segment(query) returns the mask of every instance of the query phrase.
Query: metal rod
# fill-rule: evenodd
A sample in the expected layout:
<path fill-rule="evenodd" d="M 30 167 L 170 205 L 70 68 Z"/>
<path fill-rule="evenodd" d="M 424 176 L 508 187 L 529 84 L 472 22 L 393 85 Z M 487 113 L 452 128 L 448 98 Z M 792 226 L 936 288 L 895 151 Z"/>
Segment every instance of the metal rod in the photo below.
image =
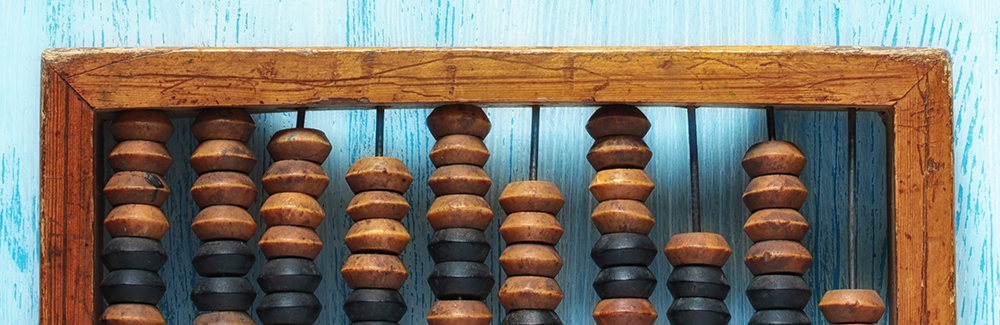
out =
<path fill-rule="evenodd" d="M 307 108 L 298 108 L 297 111 L 297 119 L 296 128 L 304 128 L 306 109 Z"/>
<path fill-rule="evenodd" d="M 536 105 L 532 106 L 530 151 L 529 166 L 529 180 L 533 181 L 538 179 L 538 158 L 539 136 L 540 114 L 540 106 Z"/>
<path fill-rule="evenodd" d="M 700 186 L 699 169 L 696 110 L 696 107 L 688 107 L 688 114 L 689 147 L 690 159 L 691 187 L 691 199 L 692 205 L 691 209 L 692 215 L 692 232 L 701 232 Z"/>
<path fill-rule="evenodd" d="M 849 277 L 848 281 L 850 289 L 857 289 L 858 268 L 857 235 L 857 198 L 858 194 L 857 185 L 857 171 L 856 124 L 856 109 L 850 108 L 848 111 L 848 184 L 849 189 L 848 204 L 848 261 Z"/>
<path fill-rule="evenodd" d="M 772 141 L 776 140 L 776 130 L 775 115 L 775 111 L 773 107 L 767 107 L 766 110 L 767 121 L 768 135 L 768 140 Z"/>
<path fill-rule="evenodd" d="M 384 122 L 385 108 L 379 105 L 376 109 L 376 118 L 375 151 L 375 156 L 379 157 L 384 155 Z"/>

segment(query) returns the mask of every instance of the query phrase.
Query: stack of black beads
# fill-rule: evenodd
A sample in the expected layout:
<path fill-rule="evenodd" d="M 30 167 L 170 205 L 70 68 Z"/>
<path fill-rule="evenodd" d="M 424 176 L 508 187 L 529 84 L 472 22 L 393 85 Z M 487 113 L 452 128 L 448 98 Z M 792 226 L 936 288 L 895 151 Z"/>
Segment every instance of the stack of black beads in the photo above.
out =
<path fill-rule="evenodd" d="M 724 300 L 730 291 L 730 285 L 722 269 L 731 254 L 731 249 L 723 237 L 713 233 L 694 232 L 680 234 L 673 236 L 663 251 L 674 268 L 668 279 L 667 286 L 674 300 L 667 312 L 668 318 L 673 325 L 727 325 L 731 317 Z"/>

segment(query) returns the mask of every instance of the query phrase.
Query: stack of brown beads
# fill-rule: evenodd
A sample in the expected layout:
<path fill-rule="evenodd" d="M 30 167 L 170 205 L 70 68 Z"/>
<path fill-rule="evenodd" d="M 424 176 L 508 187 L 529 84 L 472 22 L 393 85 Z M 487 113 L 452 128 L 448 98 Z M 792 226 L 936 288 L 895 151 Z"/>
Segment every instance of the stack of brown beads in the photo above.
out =
<path fill-rule="evenodd" d="M 644 203 L 655 186 L 644 170 L 651 157 L 651 151 L 642 139 L 651 126 L 648 119 L 637 107 L 625 105 L 612 105 L 599 108 L 592 116 L 585 127 L 596 141 L 587 155 L 589 162 L 598 172 L 588 188 L 599 202 L 592 215 L 592 221 L 602 235 L 591 251 L 591 257 L 601 269 L 593 285 L 601 300 L 592 314 L 598 325 L 628 324 L 645 325 L 653 324 L 658 315 L 655 309 L 648 299 L 655 288 L 656 279 L 648 268 L 657 254 L 657 248 L 648 235 L 656 221 Z"/>
<path fill-rule="evenodd" d="M 259 240 L 259 247 L 268 260 L 261 270 L 257 282 L 265 293 L 256 310 L 258 317 L 263 324 L 312 325 L 318 317 L 323 306 L 313 293 L 321 282 L 322 275 L 314 261 L 324 246 L 315 230 L 325 217 L 325 213 L 317 199 L 326 189 L 330 181 L 321 164 L 327 159 L 332 147 L 323 131 L 306 128 L 293 128 L 279 131 L 268 142 L 267 149 L 274 162 L 262 176 L 262 184 L 270 196 L 261 206 L 261 218 L 268 228 Z"/>
<path fill-rule="evenodd" d="M 430 154 L 431 161 L 438 168 L 427 181 L 437 197 L 429 208 L 426 216 L 431 226 L 435 231 L 428 246 L 429 253 L 437 264 L 428 280 L 431 290 L 439 301 L 435 302 L 426 317 L 429 325 L 486 325 L 492 321 L 492 313 L 483 301 L 488 297 L 495 283 L 493 275 L 484 262 L 491 248 L 484 233 L 495 215 L 483 197 L 491 187 L 491 181 L 483 168 L 489 157 L 489 153 L 483 141 L 491 129 L 491 125 L 484 111 L 476 106 L 457 104 L 438 107 L 427 118 L 428 129 L 437 141 Z"/>
<path fill-rule="evenodd" d="M 499 290 L 499 300 L 508 313 L 503 320 L 502 325 L 563 325 L 555 310 L 565 296 L 555 278 L 564 264 L 554 246 L 563 234 L 563 229 L 555 217 L 566 202 L 555 184 L 542 181 L 524 181 L 508 184 L 500 196 L 499 203 L 508 216 L 500 228 L 500 233 L 508 245 L 498 260 L 508 277 Z"/>
<path fill-rule="evenodd" d="M 413 179 L 402 161 L 389 157 L 371 157 L 357 160 L 348 171 L 346 178 L 351 190 L 356 194 L 347 208 L 347 213 L 355 222 L 346 235 L 345 241 L 351 253 L 341 271 L 343 277 L 348 286 L 354 290 L 345 302 L 344 309 L 347 316 L 355 324 L 395 324 L 406 314 L 407 306 L 399 291 L 408 277 L 408 273 L 399 256 L 412 238 L 401 222 L 410 208 L 403 196 L 411 184 Z"/>
<path fill-rule="evenodd" d="M 865 324 L 873 324 L 878 322 L 886 311 L 886 307 L 880 296 L 874 290 L 858 290 L 833 290 L 826 293 L 818 305 L 824 316 L 830 324 L 852 324 L 856 325 Z"/>
<path fill-rule="evenodd" d="M 672 237 L 664 251 L 668 260 L 674 267 L 667 282 L 667 287 L 674 299 L 666 314 L 671 324 L 677 325 L 727 325 L 731 316 L 724 301 L 730 290 L 730 285 L 722 269 L 731 254 L 731 248 L 722 236 L 712 233 L 695 232 L 679 234 Z"/>
<path fill-rule="evenodd" d="M 167 255 L 159 240 L 164 236 L 169 226 L 161 207 L 170 192 L 163 178 L 173 161 L 165 145 L 175 129 L 168 117 L 161 111 L 132 110 L 121 113 L 111 124 L 110 131 L 118 142 L 107 158 L 115 173 L 104 188 L 105 197 L 114 206 L 103 223 L 112 237 L 102 252 L 101 260 L 109 271 L 100 285 L 100 292 L 109 305 L 100 318 L 101 324 L 116 325 L 156 325 L 165 324 L 165 319 L 156 306 L 167 288 L 157 272 L 167 260 Z"/>
<path fill-rule="evenodd" d="M 754 325 L 782 324 L 786 325 L 811 324 L 808 317 L 802 310 L 811 298 L 811 290 L 802 277 L 811 265 L 812 256 L 800 242 L 808 232 L 809 226 L 803 216 L 797 211 L 805 201 L 808 191 L 798 177 L 805 166 L 806 158 L 793 143 L 785 141 L 768 141 L 754 144 L 746 154 L 742 162 L 743 168 L 752 179 L 743 196 L 744 203 L 752 213 L 743 230 L 755 243 L 749 250 L 744 261 L 754 276 L 746 291 L 752 306 L 757 310 L 748 323 Z"/>
<path fill-rule="evenodd" d="M 209 311 L 196 317 L 194 324 L 254 324 L 247 312 L 256 297 L 256 292 L 250 280 L 244 277 L 253 267 L 255 257 L 247 243 L 258 227 L 247 210 L 256 199 L 258 191 L 248 174 L 258 162 L 246 144 L 256 127 L 249 114 L 242 109 L 232 108 L 217 108 L 200 111 L 190 129 L 200 143 L 189 159 L 191 167 L 200 175 L 189 192 L 201 210 L 190 227 L 202 242 L 191 262 L 200 276 L 191 294 L 191 298 L 198 311 Z"/>

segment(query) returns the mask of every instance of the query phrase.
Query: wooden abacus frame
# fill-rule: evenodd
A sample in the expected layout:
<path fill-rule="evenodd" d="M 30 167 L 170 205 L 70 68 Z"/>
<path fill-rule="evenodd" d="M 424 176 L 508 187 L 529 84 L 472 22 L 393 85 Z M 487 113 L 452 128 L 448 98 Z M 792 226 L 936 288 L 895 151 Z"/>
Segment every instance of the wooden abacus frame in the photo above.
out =
<path fill-rule="evenodd" d="M 41 325 L 95 323 L 103 304 L 98 288 L 102 275 L 99 253 L 102 246 L 103 178 L 102 121 L 117 111 L 135 109 L 161 109 L 180 114 L 204 107 L 237 106 L 259 113 L 304 107 L 427 107 L 456 102 L 490 105 L 597 105 L 607 103 L 666 106 L 697 106 L 823 110 L 859 109 L 880 112 L 887 124 L 891 285 L 889 301 L 890 319 L 895 324 L 956 324 L 951 60 L 945 50 L 919 48 L 789 47 L 699 47 L 691 48 L 401 48 L 171 48 L 53 49 L 43 52 L 41 138 Z"/>

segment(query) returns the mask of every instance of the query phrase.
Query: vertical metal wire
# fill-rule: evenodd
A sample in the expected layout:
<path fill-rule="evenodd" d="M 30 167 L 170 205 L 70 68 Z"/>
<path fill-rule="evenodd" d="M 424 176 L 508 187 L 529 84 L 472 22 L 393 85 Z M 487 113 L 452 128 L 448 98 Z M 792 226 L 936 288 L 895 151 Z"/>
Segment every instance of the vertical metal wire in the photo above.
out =
<path fill-rule="evenodd" d="M 776 130 L 775 115 L 775 111 L 773 107 L 767 107 L 766 109 L 768 136 L 769 141 L 772 141 L 776 140 Z"/>
<path fill-rule="evenodd" d="M 538 157 L 540 114 L 540 106 L 536 105 L 532 106 L 531 127 L 530 149 L 529 166 L 529 180 L 534 181 L 538 179 Z"/>
<path fill-rule="evenodd" d="M 699 166 L 697 132 L 696 107 L 688 107 L 688 120 L 689 142 L 690 163 L 691 183 L 691 197 L 692 205 L 691 209 L 692 215 L 692 232 L 702 232 L 701 222 L 700 193 Z"/>
<path fill-rule="evenodd" d="M 375 148 L 375 156 L 381 157 L 384 153 L 384 124 L 385 108 L 379 105 L 376 109 L 376 113 Z"/>
<path fill-rule="evenodd" d="M 848 202 L 848 262 L 849 276 L 848 283 L 850 289 L 857 289 L 858 266 L 857 239 L 857 171 L 856 124 L 856 109 L 850 108 L 848 111 L 848 185 L 849 189 Z"/>
<path fill-rule="evenodd" d="M 298 108 L 297 111 L 297 119 L 296 128 L 304 128 L 306 109 L 307 108 Z"/>

